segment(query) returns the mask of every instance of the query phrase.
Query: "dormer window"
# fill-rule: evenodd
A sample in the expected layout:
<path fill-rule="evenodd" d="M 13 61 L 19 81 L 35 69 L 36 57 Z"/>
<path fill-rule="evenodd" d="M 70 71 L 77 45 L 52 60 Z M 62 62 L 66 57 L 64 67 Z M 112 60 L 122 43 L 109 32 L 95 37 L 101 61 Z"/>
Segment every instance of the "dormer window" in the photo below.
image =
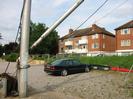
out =
<path fill-rule="evenodd" d="M 130 33 L 129 29 L 122 29 L 121 34 L 124 35 L 130 34 Z"/>

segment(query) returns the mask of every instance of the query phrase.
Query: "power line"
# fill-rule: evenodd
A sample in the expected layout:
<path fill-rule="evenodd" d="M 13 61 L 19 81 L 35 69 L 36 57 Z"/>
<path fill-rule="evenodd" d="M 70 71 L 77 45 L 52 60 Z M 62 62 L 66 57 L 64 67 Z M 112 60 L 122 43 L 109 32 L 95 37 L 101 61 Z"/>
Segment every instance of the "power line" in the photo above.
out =
<path fill-rule="evenodd" d="M 124 5 L 128 0 L 125 0 L 125 1 L 118 5 L 110 11 L 100 18 L 93 22 L 96 23 L 104 18 L 109 15 L 114 11 L 117 11 L 114 9 L 117 9 Z"/>
<path fill-rule="evenodd" d="M 19 21 L 20 19 L 19 24 L 17 31 L 16 37 L 15 40 L 15 44 L 17 42 L 18 36 L 21 31 L 21 25 L 23 14 L 25 4 L 25 0 L 23 1 L 23 5 L 22 8 L 21 13 Z"/>
<path fill-rule="evenodd" d="M 79 29 L 82 25 L 86 23 L 89 19 L 99 11 L 109 0 L 105 0 L 105 2 L 99 7 L 97 7 L 99 8 L 95 10 L 94 13 L 93 13 L 88 17 L 87 18 L 87 19 L 82 22 L 75 30 Z"/>

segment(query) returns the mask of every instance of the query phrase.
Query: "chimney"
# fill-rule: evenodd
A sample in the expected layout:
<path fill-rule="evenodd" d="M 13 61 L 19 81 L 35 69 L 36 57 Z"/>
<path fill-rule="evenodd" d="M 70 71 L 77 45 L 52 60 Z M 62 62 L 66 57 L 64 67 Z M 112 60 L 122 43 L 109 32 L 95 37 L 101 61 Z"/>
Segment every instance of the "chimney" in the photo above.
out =
<path fill-rule="evenodd" d="M 103 30 L 106 30 L 104 29 L 106 28 L 102 27 Z"/>
<path fill-rule="evenodd" d="M 96 24 L 92 24 L 92 29 L 94 32 L 97 28 L 97 25 Z"/>
<path fill-rule="evenodd" d="M 73 33 L 73 29 L 69 29 L 69 34 L 72 34 Z"/>

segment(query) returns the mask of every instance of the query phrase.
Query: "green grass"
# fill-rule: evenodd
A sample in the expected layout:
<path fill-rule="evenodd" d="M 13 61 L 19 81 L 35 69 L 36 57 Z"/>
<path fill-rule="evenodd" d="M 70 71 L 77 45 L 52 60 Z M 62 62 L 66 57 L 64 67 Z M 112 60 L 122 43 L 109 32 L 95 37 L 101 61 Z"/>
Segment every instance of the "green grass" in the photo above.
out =
<path fill-rule="evenodd" d="M 92 57 L 82 56 L 79 57 L 77 56 L 72 57 L 74 56 L 61 57 L 63 58 L 59 57 L 61 58 L 57 57 L 53 57 L 55 56 L 51 57 L 46 61 L 49 63 L 55 60 L 65 58 L 72 58 L 80 60 L 82 63 L 91 64 L 107 65 L 114 67 L 118 67 L 117 66 L 126 68 L 130 68 L 133 64 L 133 56 L 103 56 L 105 57 L 101 56 Z"/>
<path fill-rule="evenodd" d="M 3 59 L 10 62 L 15 62 L 19 56 L 17 53 L 13 53 L 0 57 Z"/>
<path fill-rule="evenodd" d="M 82 63 L 91 64 L 107 65 L 114 67 L 113 66 L 117 67 L 116 66 L 127 68 L 130 68 L 133 64 L 133 56 L 103 56 L 105 57 L 101 56 L 91 57 L 83 56 L 79 56 L 81 57 L 75 56 L 74 57 L 70 56 L 72 57 L 68 56 L 66 57 L 62 57 L 65 58 L 72 58 L 80 60 Z M 50 57 L 48 61 L 49 64 L 51 62 L 58 59 L 62 59 L 63 58 Z"/>
<path fill-rule="evenodd" d="M 113 66 L 117 66 L 121 67 L 130 68 L 131 66 L 132 64 L 133 66 L 133 56 L 107 56 L 101 57 L 103 56 L 99 57 L 98 56 L 96 57 L 87 57 L 83 56 L 85 57 L 80 57 L 80 60 L 81 62 L 89 64 L 89 63 L 92 64 L 108 65 Z"/>

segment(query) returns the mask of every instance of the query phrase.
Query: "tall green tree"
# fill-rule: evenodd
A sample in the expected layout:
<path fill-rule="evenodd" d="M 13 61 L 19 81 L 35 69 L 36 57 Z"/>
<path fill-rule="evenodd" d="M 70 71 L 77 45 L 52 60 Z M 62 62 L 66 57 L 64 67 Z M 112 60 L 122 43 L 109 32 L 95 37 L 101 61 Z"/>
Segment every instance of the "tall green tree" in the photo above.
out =
<path fill-rule="evenodd" d="M 29 52 L 32 54 L 54 54 L 58 53 L 58 41 L 59 37 L 57 31 L 55 31 L 55 30 L 51 32 L 39 45 Z M 49 28 L 47 27 L 46 26 L 46 25 L 41 23 L 35 24 L 37 23 L 31 23 L 30 38 L 29 46 L 30 45 L 31 46 L 44 32 Z"/>
<path fill-rule="evenodd" d="M 2 39 L 2 36 L 0 32 L 0 39 Z"/>
<path fill-rule="evenodd" d="M 5 54 L 18 53 L 19 49 L 19 45 L 17 43 L 11 42 L 9 44 L 5 44 L 3 47 L 3 50 Z"/>
<path fill-rule="evenodd" d="M 2 56 L 3 52 L 3 47 L 0 42 L 0 58 Z M 2 39 L 1 32 L 0 34 L 0 39 Z"/>
<path fill-rule="evenodd" d="M 0 58 L 2 56 L 3 52 L 3 47 L 0 43 Z"/>

